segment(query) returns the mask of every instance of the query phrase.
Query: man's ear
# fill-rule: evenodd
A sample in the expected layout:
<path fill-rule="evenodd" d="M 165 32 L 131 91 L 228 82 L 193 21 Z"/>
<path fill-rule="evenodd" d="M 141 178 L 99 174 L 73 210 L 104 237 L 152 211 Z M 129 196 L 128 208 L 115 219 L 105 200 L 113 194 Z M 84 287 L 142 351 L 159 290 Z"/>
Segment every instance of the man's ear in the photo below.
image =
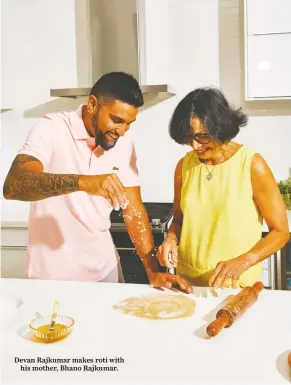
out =
<path fill-rule="evenodd" d="M 88 112 L 93 113 L 95 113 L 98 107 L 98 103 L 97 99 L 94 95 L 90 95 L 89 98 L 87 106 Z"/>

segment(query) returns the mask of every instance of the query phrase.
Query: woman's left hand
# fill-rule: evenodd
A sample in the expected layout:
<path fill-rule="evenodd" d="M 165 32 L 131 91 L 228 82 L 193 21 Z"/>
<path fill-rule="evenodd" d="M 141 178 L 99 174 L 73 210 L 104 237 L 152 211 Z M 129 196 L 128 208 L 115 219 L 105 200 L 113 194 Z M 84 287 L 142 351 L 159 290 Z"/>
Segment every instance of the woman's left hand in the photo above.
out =
<path fill-rule="evenodd" d="M 238 287 L 238 280 L 242 274 L 246 270 L 253 265 L 250 257 L 246 256 L 239 256 L 239 257 L 226 261 L 222 261 L 218 263 L 214 271 L 209 280 L 209 286 L 220 288 L 232 287 L 234 288 Z"/>

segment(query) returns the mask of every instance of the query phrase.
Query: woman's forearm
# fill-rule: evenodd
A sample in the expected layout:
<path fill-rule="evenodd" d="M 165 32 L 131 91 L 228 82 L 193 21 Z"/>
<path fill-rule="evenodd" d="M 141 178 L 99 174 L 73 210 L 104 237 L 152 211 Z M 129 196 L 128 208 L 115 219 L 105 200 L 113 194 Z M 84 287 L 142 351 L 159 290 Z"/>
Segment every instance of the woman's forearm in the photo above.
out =
<path fill-rule="evenodd" d="M 252 266 L 264 260 L 279 250 L 284 247 L 290 238 L 290 233 L 288 232 L 279 231 L 274 229 L 269 232 L 267 236 L 263 238 L 258 242 L 256 243 L 252 249 L 245 253 L 245 255 L 250 261 Z"/>
<path fill-rule="evenodd" d="M 181 223 L 174 220 L 173 220 L 172 224 L 171 224 L 167 234 L 167 237 L 172 237 L 176 239 L 177 240 L 177 244 L 179 243 L 181 234 L 182 225 Z"/>

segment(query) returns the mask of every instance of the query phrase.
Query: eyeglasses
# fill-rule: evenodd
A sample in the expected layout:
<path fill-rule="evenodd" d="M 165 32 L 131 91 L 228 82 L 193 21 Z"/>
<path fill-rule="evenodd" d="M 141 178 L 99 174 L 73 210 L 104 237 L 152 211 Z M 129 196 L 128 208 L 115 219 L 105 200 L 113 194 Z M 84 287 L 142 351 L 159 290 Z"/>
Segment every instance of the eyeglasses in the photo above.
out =
<path fill-rule="evenodd" d="M 198 133 L 193 135 L 192 135 L 186 138 L 186 144 L 188 144 L 192 143 L 193 140 L 201 144 L 208 144 L 210 142 L 211 138 L 211 136 L 207 133 Z"/>

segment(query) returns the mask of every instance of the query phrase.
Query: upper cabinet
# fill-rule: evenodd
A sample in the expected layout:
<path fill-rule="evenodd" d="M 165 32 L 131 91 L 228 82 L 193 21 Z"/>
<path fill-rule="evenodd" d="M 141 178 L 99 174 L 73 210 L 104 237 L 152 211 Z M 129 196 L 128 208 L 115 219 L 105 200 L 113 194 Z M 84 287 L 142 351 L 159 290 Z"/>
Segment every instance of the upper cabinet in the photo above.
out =
<path fill-rule="evenodd" d="M 282 98 L 291 97 L 291 33 L 280 35 L 276 34 L 270 35 L 248 36 L 248 94 L 249 98 Z"/>
<path fill-rule="evenodd" d="M 245 61 L 245 100 L 274 99 L 291 99 L 291 0 L 245 0 L 244 5 L 244 18 L 245 22 L 244 27 Z"/>
<path fill-rule="evenodd" d="M 291 0 L 246 0 L 247 6 L 247 35 L 267 34 L 284 33 L 291 33 Z"/>

